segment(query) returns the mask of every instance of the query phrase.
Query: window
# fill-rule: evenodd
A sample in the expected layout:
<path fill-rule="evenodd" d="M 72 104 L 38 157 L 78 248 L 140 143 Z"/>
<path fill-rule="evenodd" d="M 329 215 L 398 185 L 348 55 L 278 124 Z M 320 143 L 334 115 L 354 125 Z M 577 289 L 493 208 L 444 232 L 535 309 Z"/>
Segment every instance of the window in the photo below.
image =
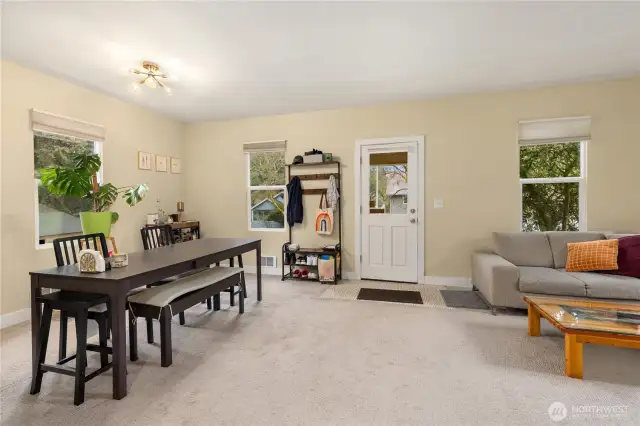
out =
<path fill-rule="evenodd" d="M 41 185 L 39 170 L 45 168 L 64 166 L 69 166 L 71 159 L 74 155 L 85 153 L 100 153 L 100 147 L 98 142 L 50 133 L 38 131 L 34 131 L 34 174 L 36 189 L 37 210 L 36 217 L 37 245 L 42 246 L 59 237 L 81 233 L 79 212 L 91 210 L 91 203 L 87 200 L 71 197 L 54 195 Z"/>
<path fill-rule="evenodd" d="M 529 122 L 520 124 L 520 136 L 519 157 L 521 193 L 521 231 L 573 231 L 586 230 L 586 149 L 590 131 L 590 119 L 578 118 Z"/>
<path fill-rule="evenodd" d="M 266 146 L 272 142 L 260 143 L 245 144 L 245 152 L 248 158 L 248 214 L 250 230 L 285 230 L 286 182 L 284 149 L 279 146 L 275 148 Z M 251 145 L 250 150 L 247 145 Z"/>
<path fill-rule="evenodd" d="M 369 210 L 370 214 L 407 214 L 408 171 L 407 164 L 408 161 L 407 152 L 385 152 L 381 153 L 369 153 Z"/>

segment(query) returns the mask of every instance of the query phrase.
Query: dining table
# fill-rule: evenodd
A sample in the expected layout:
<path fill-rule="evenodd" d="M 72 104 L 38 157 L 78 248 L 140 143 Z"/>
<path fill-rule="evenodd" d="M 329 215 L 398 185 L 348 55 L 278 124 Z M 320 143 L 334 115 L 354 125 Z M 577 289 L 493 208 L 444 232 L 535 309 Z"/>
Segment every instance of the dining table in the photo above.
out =
<path fill-rule="evenodd" d="M 161 281 L 163 279 L 207 267 L 255 250 L 256 258 L 256 301 L 262 301 L 261 252 L 261 239 L 225 238 L 204 238 L 183 243 L 128 254 L 128 265 L 120 268 L 113 268 L 104 272 L 94 273 L 80 272 L 77 264 L 68 265 L 30 272 L 31 284 L 32 374 L 32 381 L 36 377 L 38 358 L 38 347 L 40 340 L 40 326 L 42 311 L 36 299 L 42 294 L 42 289 L 54 289 L 102 294 L 109 295 L 112 333 L 113 397 L 118 400 L 127 396 L 126 349 L 127 299 L 129 292 L 133 289 Z"/>

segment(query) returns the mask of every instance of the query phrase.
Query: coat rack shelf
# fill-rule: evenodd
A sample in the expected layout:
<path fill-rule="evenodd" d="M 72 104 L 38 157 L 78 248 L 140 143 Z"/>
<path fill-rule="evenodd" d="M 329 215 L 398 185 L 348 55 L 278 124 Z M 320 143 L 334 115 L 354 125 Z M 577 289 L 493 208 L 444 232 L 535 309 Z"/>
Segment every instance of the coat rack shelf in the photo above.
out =
<path fill-rule="evenodd" d="M 289 249 L 289 245 L 293 243 L 293 229 L 296 226 L 289 226 L 289 241 L 282 246 L 282 281 L 289 279 L 295 279 L 311 281 L 320 281 L 320 278 L 300 278 L 293 275 L 294 266 L 303 266 L 296 263 L 295 256 L 307 254 L 318 255 L 329 255 L 333 257 L 334 269 L 334 276 L 332 281 L 322 281 L 337 284 L 342 277 L 342 260 L 341 256 L 342 238 L 342 209 L 341 204 L 342 196 L 341 173 L 341 165 L 339 161 L 331 161 L 331 162 L 300 164 L 287 164 L 287 180 L 290 181 L 295 175 L 302 181 L 313 181 L 328 180 L 332 175 L 336 180 L 336 185 L 340 193 L 337 204 L 336 210 L 337 222 L 334 222 L 334 233 L 337 226 L 338 238 L 338 243 L 334 241 L 335 249 L 324 249 L 323 247 L 305 248 L 301 247 L 294 251 Z M 324 167 L 330 166 L 337 167 L 337 172 L 330 173 L 310 174 L 292 174 L 292 168 L 303 167 L 309 166 Z M 312 188 L 306 189 L 302 188 L 302 195 L 321 195 L 326 193 L 326 188 Z M 308 269 L 316 270 L 318 265 L 307 265 Z M 294 261 L 286 262 L 292 258 Z M 288 274 L 285 268 L 288 266 Z"/>
<path fill-rule="evenodd" d="M 326 189 L 322 188 L 315 188 L 311 189 L 303 189 L 302 191 L 303 195 L 321 195 L 326 192 Z"/>
<path fill-rule="evenodd" d="M 300 175 L 296 175 L 301 181 L 310 180 L 322 180 L 329 179 L 332 175 L 336 179 L 340 178 L 339 173 L 327 173 L 323 174 L 316 174 Z"/>

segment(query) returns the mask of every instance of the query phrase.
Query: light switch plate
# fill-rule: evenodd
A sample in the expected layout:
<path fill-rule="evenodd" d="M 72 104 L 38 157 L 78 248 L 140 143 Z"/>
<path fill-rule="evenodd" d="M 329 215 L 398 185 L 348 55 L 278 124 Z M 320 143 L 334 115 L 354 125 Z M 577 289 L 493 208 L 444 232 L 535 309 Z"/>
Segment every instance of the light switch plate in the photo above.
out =
<path fill-rule="evenodd" d="M 434 208 L 443 208 L 444 204 L 443 200 L 441 199 L 434 199 Z"/>

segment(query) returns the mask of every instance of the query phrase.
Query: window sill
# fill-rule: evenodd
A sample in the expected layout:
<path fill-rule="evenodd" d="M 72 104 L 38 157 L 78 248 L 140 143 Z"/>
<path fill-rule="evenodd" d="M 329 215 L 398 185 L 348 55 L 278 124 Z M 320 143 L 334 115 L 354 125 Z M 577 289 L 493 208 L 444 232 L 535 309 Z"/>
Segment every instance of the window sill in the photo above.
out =
<path fill-rule="evenodd" d="M 49 250 L 53 249 L 53 243 L 48 243 L 44 244 L 37 244 L 35 248 L 36 248 L 37 251 Z"/>
<path fill-rule="evenodd" d="M 286 228 L 249 228 L 249 231 L 254 232 L 286 232 Z"/>

